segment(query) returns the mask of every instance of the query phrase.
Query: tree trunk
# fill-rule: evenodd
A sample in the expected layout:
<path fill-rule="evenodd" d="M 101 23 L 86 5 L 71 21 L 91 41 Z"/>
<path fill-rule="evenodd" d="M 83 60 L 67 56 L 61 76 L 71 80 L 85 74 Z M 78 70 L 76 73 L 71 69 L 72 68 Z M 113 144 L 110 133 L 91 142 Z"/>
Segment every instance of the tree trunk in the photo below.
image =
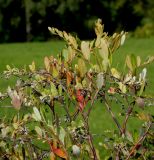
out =
<path fill-rule="evenodd" d="M 31 32 L 31 24 L 30 20 L 31 16 L 31 8 L 32 4 L 31 0 L 24 0 L 25 10 L 25 15 L 26 29 L 26 40 L 29 41 L 30 41 L 32 37 Z"/>

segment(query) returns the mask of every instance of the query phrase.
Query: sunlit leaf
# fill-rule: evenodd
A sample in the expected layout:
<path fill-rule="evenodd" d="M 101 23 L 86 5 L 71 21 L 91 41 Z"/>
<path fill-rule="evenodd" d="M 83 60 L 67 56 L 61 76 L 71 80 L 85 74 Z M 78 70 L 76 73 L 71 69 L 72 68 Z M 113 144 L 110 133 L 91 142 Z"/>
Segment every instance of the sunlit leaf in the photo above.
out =
<path fill-rule="evenodd" d="M 85 63 L 83 59 L 79 59 L 78 62 L 78 68 L 80 76 L 80 77 L 84 77 L 84 76 L 87 71 L 87 69 Z"/>
<path fill-rule="evenodd" d="M 7 127 L 1 129 L 1 134 L 3 138 L 6 137 L 9 132 L 11 132 L 11 127 L 7 126 Z"/>
<path fill-rule="evenodd" d="M 121 43 L 121 36 L 119 34 L 115 33 L 114 33 L 112 37 L 110 39 L 110 47 L 113 54 L 114 52 L 115 51 L 120 47 Z"/>
<path fill-rule="evenodd" d="M 131 54 L 130 58 L 131 56 L 131 63 L 133 67 L 134 70 L 136 66 L 137 68 L 137 60 L 135 55 L 133 54 Z"/>
<path fill-rule="evenodd" d="M 8 65 L 6 65 L 7 70 L 11 71 L 11 67 Z"/>
<path fill-rule="evenodd" d="M 36 121 L 41 121 L 42 120 L 39 110 L 35 107 L 33 107 L 33 110 L 34 114 L 33 112 L 32 116 Z"/>
<path fill-rule="evenodd" d="M 40 137 L 42 137 L 43 133 L 42 134 L 42 129 L 40 127 L 36 126 L 35 125 L 35 130 L 39 136 Z"/>
<path fill-rule="evenodd" d="M 97 36 L 101 37 L 103 35 L 103 31 L 104 27 L 102 24 L 102 23 L 101 19 L 98 19 L 95 24 L 95 32 Z"/>
<path fill-rule="evenodd" d="M 70 44 L 75 48 L 73 49 L 77 49 L 78 47 L 78 45 L 76 40 L 70 33 L 68 39 L 68 40 Z"/>
<path fill-rule="evenodd" d="M 57 66 L 52 65 L 52 73 L 53 77 L 55 77 L 56 78 L 59 74 L 57 67 Z"/>
<path fill-rule="evenodd" d="M 35 70 L 35 64 L 34 60 L 30 66 L 29 64 L 29 68 L 31 72 L 34 72 Z"/>
<path fill-rule="evenodd" d="M 69 60 L 69 54 L 68 49 L 64 49 L 62 50 L 62 54 L 63 56 L 65 61 L 68 62 Z"/>
<path fill-rule="evenodd" d="M 139 67 L 141 64 L 141 60 L 140 56 L 137 56 L 137 66 Z"/>
<path fill-rule="evenodd" d="M 107 42 L 104 38 L 101 38 L 100 45 L 99 53 L 100 55 L 103 59 L 108 59 L 108 54 L 109 54 Z"/>
<path fill-rule="evenodd" d="M 143 66 L 148 64 L 154 62 L 154 56 L 149 56 L 151 57 L 148 57 L 147 61 L 146 61 L 142 64 Z"/>
<path fill-rule="evenodd" d="M 111 72 L 113 76 L 114 77 L 118 79 L 120 79 L 120 74 L 114 67 L 113 69 L 112 67 Z"/>
<path fill-rule="evenodd" d="M 70 46 L 68 48 L 68 61 L 71 62 L 75 56 L 75 52 L 76 53 L 74 49 Z"/>
<path fill-rule="evenodd" d="M 121 93 L 126 93 L 127 89 L 126 90 L 126 85 L 125 85 L 121 82 L 117 83 L 119 84 L 119 89 L 123 92 Z"/>
<path fill-rule="evenodd" d="M 128 54 L 126 57 L 126 64 L 128 68 L 129 68 L 131 72 L 133 71 L 133 67 L 130 56 Z"/>
<path fill-rule="evenodd" d="M 85 59 L 88 60 L 90 60 L 90 46 L 88 45 L 90 45 L 88 41 L 86 42 L 87 41 L 82 41 L 81 44 L 81 50 Z"/>
<path fill-rule="evenodd" d="M 66 133 L 64 129 L 61 127 L 60 126 L 60 131 L 59 138 L 64 145 L 64 143 Z"/>
<path fill-rule="evenodd" d="M 124 33 L 121 38 L 121 45 L 123 45 L 125 41 L 126 37 L 126 35 Z"/>
<path fill-rule="evenodd" d="M 96 84 L 98 89 L 101 89 L 105 82 L 104 78 L 104 74 L 103 73 L 99 73 L 97 76 Z"/>
<path fill-rule="evenodd" d="M 57 91 L 56 87 L 52 81 L 50 84 L 50 87 L 52 88 L 50 88 L 52 96 L 54 97 L 58 95 L 58 91 Z"/>
<path fill-rule="evenodd" d="M 44 59 L 44 63 L 45 67 L 48 72 L 50 71 L 50 61 L 48 57 L 45 57 Z"/>
<path fill-rule="evenodd" d="M 62 95 L 62 89 L 63 91 L 62 85 L 59 85 L 58 87 L 58 91 L 59 95 Z"/>
<path fill-rule="evenodd" d="M 141 120 L 148 121 L 150 120 L 150 116 L 147 114 L 143 112 L 142 112 L 138 114 L 138 118 Z"/>

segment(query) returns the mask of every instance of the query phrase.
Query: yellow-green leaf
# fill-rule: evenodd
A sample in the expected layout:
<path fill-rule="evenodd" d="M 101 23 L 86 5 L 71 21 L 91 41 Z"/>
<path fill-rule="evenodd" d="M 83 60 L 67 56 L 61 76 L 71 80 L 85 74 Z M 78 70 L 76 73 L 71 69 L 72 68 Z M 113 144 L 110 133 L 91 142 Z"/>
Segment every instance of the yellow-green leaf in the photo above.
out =
<path fill-rule="evenodd" d="M 36 126 L 35 125 L 35 130 L 39 136 L 40 137 L 42 137 L 43 133 L 42 134 L 42 129 L 40 127 Z"/>
<path fill-rule="evenodd" d="M 138 68 L 141 64 L 141 60 L 140 56 L 137 56 L 137 66 Z"/>
<path fill-rule="evenodd" d="M 33 110 L 34 114 L 33 112 L 32 116 L 36 121 L 41 121 L 42 120 L 39 110 L 35 107 L 33 107 Z"/>
<path fill-rule="evenodd" d="M 81 77 L 83 78 L 84 77 L 86 72 L 87 72 L 87 69 L 85 63 L 83 59 L 79 59 L 78 62 L 78 68 L 80 76 Z"/>
<path fill-rule="evenodd" d="M 85 59 L 88 60 L 90 60 L 90 46 L 89 42 L 83 41 L 81 43 L 81 50 Z"/>
<path fill-rule="evenodd" d="M 103 73 L 99 73 L 97 76 L 96 84 L 98 89 L 101 89 L 105 82 L 103 81 L 105 81 L 104 78 L 104 74 Z"/>
<path fill-rule="evenodd" d="M 109 54 L 107 42 L 104 38 L 101 38 L 100 45 L 99 53 L 102 58 L 104 59 L 108 59 L 108 52 Z"/>
<path fill-rule="evenodd" d="M 45 67 L 48 72 L 50 71 L 50 61 L 48 57 L 45 57 L 44 59 L 44 63 Z"/>
<path fill-rule="evenodd" d="M 29 68 L 31 72 L 34 72 L 35 70 L 35 64 L 34 60 L 30 66 L 29 64 Z"/>
<path fill-rule="evenodd" d="M 121 93 L 126 93 L 127 89 L 126 90 L 126 85 L 125 85 L 121 82 L 117 83 L 119 84 L 119 89 L 123 92 Z"/>
<path fill-rule="evenodd" d="M 120 73 L 114 68 L 112 68 L 111 71 L 112 74 L 115 78 L 120 79 Z"/>
<path fill-rule="evenodd" d="M 53 97 L 57 96 L 58 95 L 58 91 L 57 91 L 56 87 L 52 81 L 50 84 L 51 89 L 51 93 Z"/>

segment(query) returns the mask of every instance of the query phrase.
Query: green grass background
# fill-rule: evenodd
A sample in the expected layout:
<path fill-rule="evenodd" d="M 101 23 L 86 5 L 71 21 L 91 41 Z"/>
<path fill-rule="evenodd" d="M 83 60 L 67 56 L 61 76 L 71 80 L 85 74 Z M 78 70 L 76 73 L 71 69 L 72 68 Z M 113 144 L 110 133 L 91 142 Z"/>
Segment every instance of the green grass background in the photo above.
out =
<path fill-rule="evenodd" d="M 2 44 L 0 44 L 0 74 L 5 69 L 7 64 L 22 68 L 25 65 L 29 65 L 34 60 L 36 64 L 37 68 L 39 68 L 43 67 L 43 60 L 44 56 L 55 55 L 60 52 L 63 47 L 64 47 L 65 43 L 61 41 L 52 41 L 48 42 L 42 42 L 24 43 Z M 113 64 L 119 68 L 121 70 L 125 69 L 124 68 L 124 64 L 125 58 L 127 54 L 133 54 L 141 56 L 142 59 L 145 59 L 147 56 L 152 55 L 154 56 L 154 38 L 144 39 L 142 39 L 128 38 L 123 46 L 114 54 L 113 59 Z M 102 104 L 98 103 L 97 103 L 92 112 L 90 120 L 90 127 L 93 133 L 100 134 L 101 134 L 107 129 L 111 129 L 115 128 L 115 126 L 111 119 L 110 115 L 107 112 Z M 147 80 L 148 80 L 147 94 L 153 95 L 154 97 L 154 63 L 148 66 Z M 5 108 L 0 108 L 0 118 L 4 117 L 4 116 L 8 117 L 13 115 L 15 112 L 14 110 L 10 108 L 4 109 Z M 135 118 L 130 118 L 128 126 L 129 129 L 137 128 L 142 124 Z M 8 81 L 9 80 L 0 79 L 0 91 L 3 91 L 7 86 L 11 84 L 12 86 L 12 82 Z M 100 148 L 102 147 L 98 146 L 98 142 L 102 142 L 103 141 L 103 137 L 99 136 L 95 138 L 95 144 Z M 116 106 L 112 106 L 113 111 L 115 111 L 117 116 L 118 116 L 117 110 L 118 112 L 119 108 Z M 147 111 L 154 113 L 153 108 L 153 106 L 147 108 Z M 4 104 L 0 103 L 0 107 Z"/>

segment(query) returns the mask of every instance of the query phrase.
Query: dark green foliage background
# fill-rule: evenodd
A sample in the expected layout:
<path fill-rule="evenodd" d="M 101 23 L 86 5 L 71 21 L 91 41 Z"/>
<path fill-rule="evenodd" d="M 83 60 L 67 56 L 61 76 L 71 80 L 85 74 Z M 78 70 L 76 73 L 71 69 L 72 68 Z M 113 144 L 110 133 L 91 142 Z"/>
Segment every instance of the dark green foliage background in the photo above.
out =
<path fill-rule="evenodd" d="M 0 42 L 19 42 L 28 40 L 29 41 L 42 41 L 47 40 L 51 37 L 47 29 L 48 26 L 53 26 L 65 31 L 71 32 L 75 31 L 75 33 L 82 39 L 88 39 L 94 37 L 94 32 L 92 32 L 94 23 L 100 17 L 105 25 L 105 31 L 108 31 L 110 34 L 118 30 L 134 31 L 137 27 L 142 26 L 153 23 L 154 19 L 154 1 L 150 0 L 135 0 L 137 1 L 129 0 L 80 0 L 0 0 Z"/>

